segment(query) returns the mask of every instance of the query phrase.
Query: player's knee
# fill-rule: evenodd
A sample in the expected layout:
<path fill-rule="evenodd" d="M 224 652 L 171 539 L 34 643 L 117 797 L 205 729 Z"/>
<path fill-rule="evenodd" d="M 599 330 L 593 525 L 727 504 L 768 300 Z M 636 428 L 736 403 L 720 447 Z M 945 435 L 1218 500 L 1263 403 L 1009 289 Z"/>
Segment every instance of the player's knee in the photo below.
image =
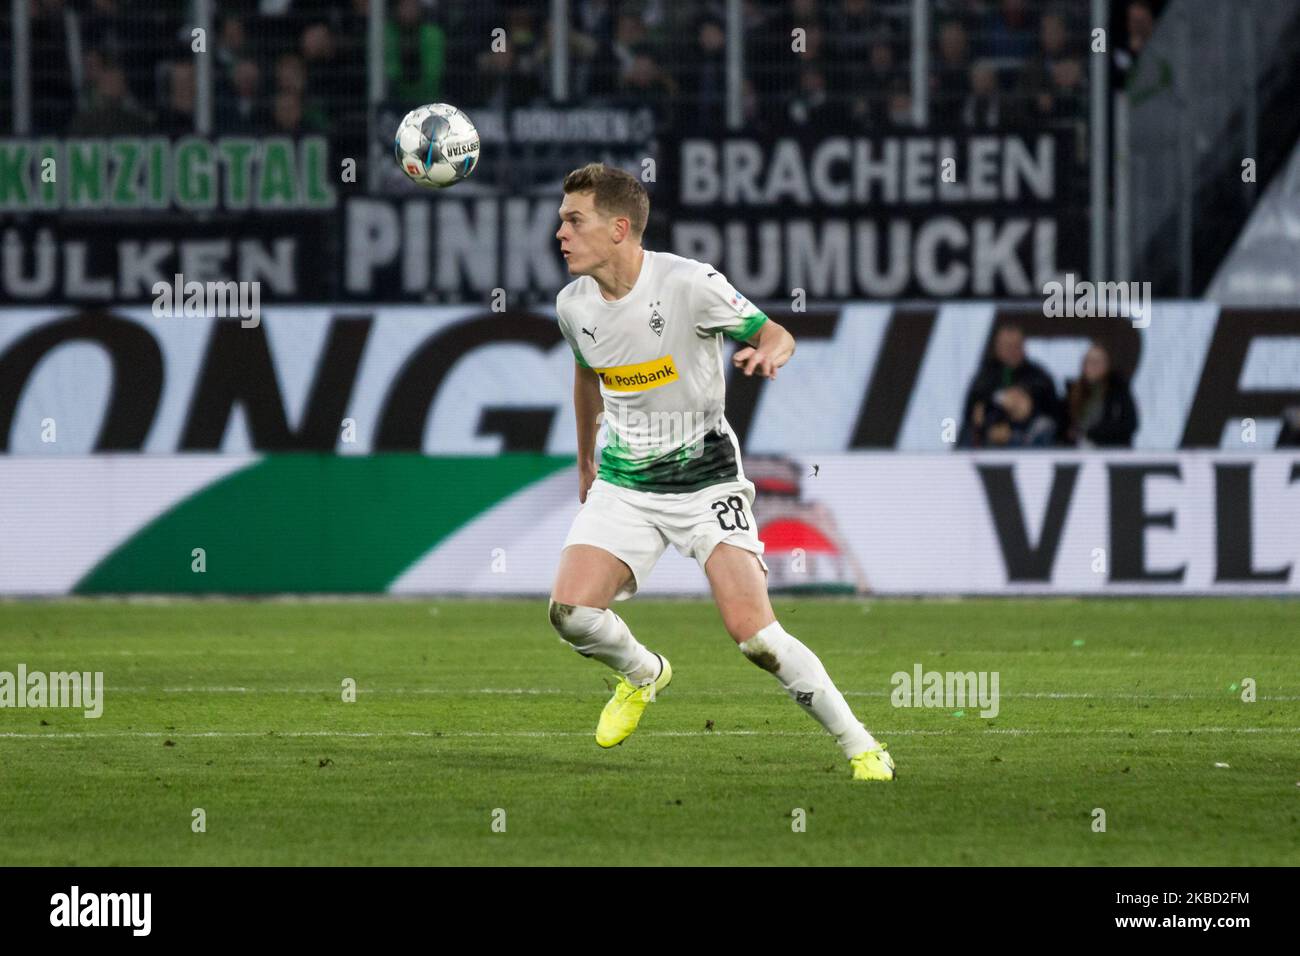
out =
<path fill-rule="evenodd" d="M 562 638 L 572 644 L 585 643 L 599 628 L 604 616 L 604 610 L 585 606 L 561 603 L 551 599 L 548 614 L 551 625 Z"/>
<path fill-rule="evenodd" d="M 738 616 L 732 617 L 724 616 L 723 621 L 724 626 L 728 633 L 738 645 L 742 645 L 755 635 L 757 629 L 753 624 L 751 616 Z"/>
<path fill-rule="evenodd" d="M 723 608 L 721 615 L 723 625 L 727 632 L 738 645 L 742 645 L 751 639 L 763 629 L 764 623 L 762 615 L 747 607 Z"/>

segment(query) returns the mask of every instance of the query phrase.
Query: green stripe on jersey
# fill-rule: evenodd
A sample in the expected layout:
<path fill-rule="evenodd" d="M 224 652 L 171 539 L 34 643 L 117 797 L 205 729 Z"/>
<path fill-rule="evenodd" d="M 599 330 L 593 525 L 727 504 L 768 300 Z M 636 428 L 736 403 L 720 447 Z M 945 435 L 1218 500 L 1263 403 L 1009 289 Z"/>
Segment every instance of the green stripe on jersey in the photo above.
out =
<path fill-rule="evenodd" d="M 602 450 L 598 476 L 612 484 L 653 493 L 681 493 L 693 491 L 737 478 L 738 470 L 734 445 L 728 436 L 715 430 L 708 433 L 703 440 L 658 457 L 645 460 L 637 460 L 615 445 L 607 444 Z"/>
<path fill-rule="evenodd" d="M 748 318 L 744 325 L 736 328 L 724 330 L 724 334 L 733 339 L 742 342 L 748 341 L 769 318 L 763 312 L 759 311 L 755 315 Z"/>

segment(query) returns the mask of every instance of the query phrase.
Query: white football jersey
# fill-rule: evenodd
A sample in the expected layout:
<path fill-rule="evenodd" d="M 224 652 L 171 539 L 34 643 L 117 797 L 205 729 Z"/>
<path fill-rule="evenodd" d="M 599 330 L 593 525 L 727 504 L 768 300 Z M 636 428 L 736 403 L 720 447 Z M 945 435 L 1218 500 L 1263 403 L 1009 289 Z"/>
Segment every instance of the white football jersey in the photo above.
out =
<path fill-rule="evenodd" d="M 714 266 L 670 253 L 646 251 L 634 287 L 618 301 L 606 301 L 592 277 L 581 276 L 562 289 L 555 303 L 559 325 L 578 363 L 597 372 L 605 411 L 606 440 L 600 455 L 598 475 L 612 484 L 655 493 L 685 493 L 743 476 L 738 445 L 724 417 L 725 383 L 721 335 L 743 342 L 751 339 L 768 317 L 738 292 Z"/>

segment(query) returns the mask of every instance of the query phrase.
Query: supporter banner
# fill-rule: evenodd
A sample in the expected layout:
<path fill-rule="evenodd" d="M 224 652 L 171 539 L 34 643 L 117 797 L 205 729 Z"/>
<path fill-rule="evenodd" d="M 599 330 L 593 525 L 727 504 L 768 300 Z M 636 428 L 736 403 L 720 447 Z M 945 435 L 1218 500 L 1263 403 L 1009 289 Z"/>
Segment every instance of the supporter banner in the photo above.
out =
<path fill-rule="evenodd" d="M 1085 264 L 1084 227 L 1073 138 L 1064 132 L 657 139 L 650 109 L 611 108 L 484 111 L 475 117 L 486 144 L 477 174 L 450 190 L 425 190 L 407 181 L 384 148 L 363 159 L 378 163 L 373 178 L 318 137 L 0 139 L 0 303 L 148 303 L 151 283 L 178 272 L 219 280 L 261 281 L 263 302 L 483 302 L 500 289 L 526 304 L 549 300 L 570 280 L 554 238 L 565 173 L 592 160 L 615 164 L 643 178 L 652 197 L 646 245 L 715 263 L 751 300 L 850 299 L 1037 297 L 1046 282 Z M 379 125 L 396 127 L 398 114 L 383 114 Z"/>
<path fill-rule="evenodd" d="M 856 298 L 1013 297 L 1039 295 L 1044 282 L 1085 263 L 1084 230 L 1073 175 L 1073 138 L 1063 132 L 1004 133 L 955 132 L 861 136 L 688 138 L 666 146 L 651 215 L 669 216 L 672 252 L 714 263 L 752 299 L 791 297 L 798 288 L 811 300 Z"/>
<path fill-rule="evenodd" d="M 200 281 L 260 281 L 263 302 L 406 301 L 485 302 L 495 289 L 532 302 L 552 298 L 570 280 L 554 239 L 565 173 L 590 161 L 604 161 L 639 173 L 656 154 L 653 112 L 646 107 L 483 110 L 473 116 L 485 143 L 477 174 L 451 190 L 432 190 L 411 184 L 393 160 L 390 140 L 367 157 L 334 155 L 325 137 L 216 137 L 0 138 L 0 304 L 143 304 L 152 301 L 151 286 L 178 273 Z M 378 127 L 396 129 L 403 111 L 384 107 L 377 118 Z M 646 241 L 660 247 L 667 231 L 658 217 Z"/>
<path fill-rule="evenodd" d="M 458 198 L 462 195 L 549 196 L 554 207 L 559 205 L 562 178 L 574 168 L 596 160 L 640 172 L 644 158 L 655 155 L 655 115 L 649 107 L 581 106 L 577 107 L 533 107 L 510 109 L 474 109 L 468 113 L 478 132 L 482 143 L 480 161 L 472 177 L 456 185 L 454 193 L 441 192 L 435 195 Z M 380 168 L 379 186 L 382 192 L 400 197 L 427 191 L 412 185 L 396 163 L 384 162 Z M 376 119 L 377 128 L 395 130 L 411 104 L 389 104 L 380 107 Z"/>
<path fill-rule="evenodd" d="M 382 455 L 356 458 L 322 455 L 80 457 L 62 460 L 0 458 L 0 594 L 365 592 L 545 595 L 552 583 L 557 556 L 577 506 L 577 471 L 568 458 L 534 455 L 464 458 Z M 1300 454 L 1230 455 L 1207 453 L 1040 453 L 962 455 L 856 454 L 751 457 L 746 471 L 759 490 L 755 511 L 774 589 L 855 594 L 1004 594 L 1009 592 L 1095 594 L 1300 594 Z M 646 593 L 705 593 L 707 583 L 697 565 L 669 549 L 646 585 Z"/>
<path fill-rule="evenodd" d="M 259 282 L 262 301 L 308 301 L 332 290 L 336 279 L 328 262 L 337 255 L 331 233 L 316 216 L 291 213 L 265 219 L 180 220 L 143 218 L 111 219 L 102 215 L 83 218 L 37 217 L 0 231 L 0 301 L 20 303 L 52 302 L 86 304 L 151 303 L 154 284 L 171 282 L 180 273 L 190 282 Z"/>
<path fill-rule="evenodd" d="M 572 403 L 573 358 L 551 313 L 439 307 L 270 307 L 253 328 L 238 319 L 156 317 L 149 309 L 0 310 L 0 455 L 49 457 L 104 452 L 334 452 L 345 456 L 390 451 L 489 456 L 511 451 L 573 455 L 576 445 Z M 774 383 L 729 373 L 727 416 L 746 453 L 823 454 L 864 449 L 949 451 L 957 434 L 966 393 L 999 319 L 1014 318 L 1027 330 L 1027 354 L 1051 375 L 1059 393 L 1079 372 L 1083 355 L 1094 336 L 1109 342 L 1117 368 L 1130 375 L 1138 417 L 1136 449 L 1219 448 L 1258 453 L 1284 442 L 1283 418 L 1300 407 L 1300 312 L 1223 310 L 1207 303 L 1156 303 L 1143 329 L 1119 319 L 1047 318 L 1039 310 L 982 304 L 929 307 L 852 304 L 826 311 L 770 313 L 793 331 L 800 343 L 795 358 Z"/>
<path fill-rule="evenodd" d="M 340 168 L 331 165 L 329 146 L 324 137 L 204 138 L 189 136 L 172 140 L 164 137 L 0 139 L 0 207 L 5 223 L 0 230 L 0 303 L 112 304 L 152 302 L 154 283 L 171 282 L 177 273 L 198 282 L 258 282 L 262 301 L 307 301 L 336 299 L 338 246 L 335 211 L 340 193 L 348 189 Z"/>
<path fill-rule="evenodd" d="M 554 235 L 559 226 L 558 209 L 563 196 L 558 179 L 548 194 L 538 197 L 456 189 L 435 194 L 412 186 L 406 199 L 357 198 L 347 201 L 342 214 L 341 241 L 343 254 L 336 282 L 340 299 L 384 302 L 421 301 L 465 301 L 488 303 L 496 293 L 553 305 L 555 294 L 571 280 Z"/>
<path fill-rule="evenodd" d="M 0 210 L 7 213 L 92 212 L 116 214 L 141 213 L 198 213 L 253 210 L 274 213 L 292 210 L 325 210 L 334 208 L 340 173 L 329 166 L 329 147 L 324 137 L 223 137 L 212 139 L 189 136 L 173 139 L 158 137 L 0 139 Z"/>

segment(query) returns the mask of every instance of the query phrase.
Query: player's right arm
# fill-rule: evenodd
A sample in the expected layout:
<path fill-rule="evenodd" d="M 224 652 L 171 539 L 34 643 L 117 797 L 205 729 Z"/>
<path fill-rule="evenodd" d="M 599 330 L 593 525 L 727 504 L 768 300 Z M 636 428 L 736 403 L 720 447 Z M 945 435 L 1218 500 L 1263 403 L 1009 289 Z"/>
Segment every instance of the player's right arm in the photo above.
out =
<path fill-rule="evenodd" d="M 571 349 L 574 357 L 574 386 L 573 395 L 577 436 L 579 479 L 579 501 L 585 503 L 588 492 L 597 475 L 596 452 L 596 441 L 599 429 L 599 417 L 603 410 L 603 401 L 600 391 L 600 382 L 597 372 L 593 370 L 583 356 L 572 325 L 567 316 L 563 306 L 566 294 L 562 292 L 557 298 L 556 309 L 557 320 L 561 333 Z"/>
<path fill-rule="evenodd" d="M 579 500 L 584 503 L 597 473 L 595 456 L 597 435 L 599 430 L 599 416 L 603 410 L 603 402 L 600 391 L 599 379 L 596 372 L 575 361 L 574 366 L 574 401 L 577 436 L 579 476 Z"/>

